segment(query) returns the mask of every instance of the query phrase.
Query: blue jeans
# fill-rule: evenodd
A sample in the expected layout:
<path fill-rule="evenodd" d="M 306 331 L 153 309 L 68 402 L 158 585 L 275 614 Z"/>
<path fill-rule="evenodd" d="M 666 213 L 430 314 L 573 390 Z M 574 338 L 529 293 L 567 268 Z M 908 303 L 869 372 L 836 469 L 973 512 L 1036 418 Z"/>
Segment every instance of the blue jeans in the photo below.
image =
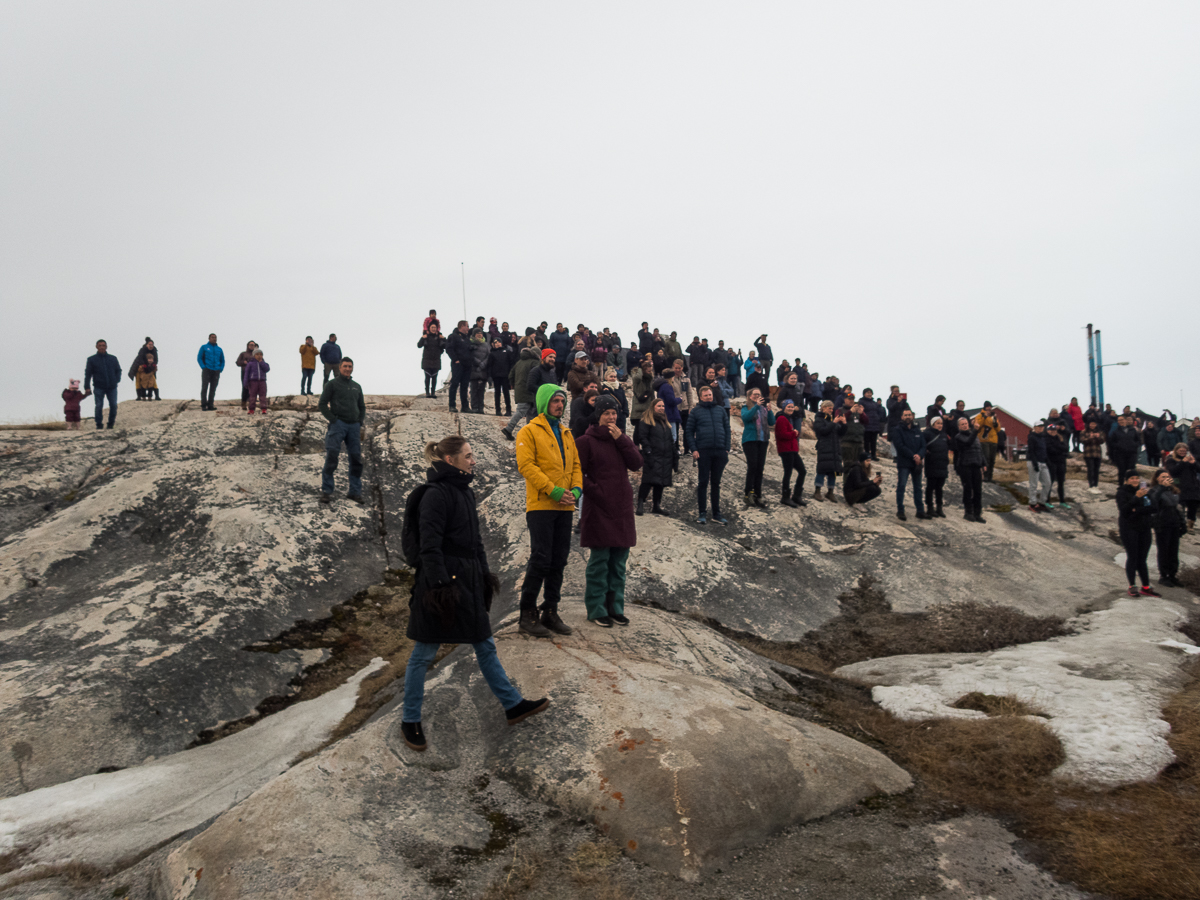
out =
<path fill-rule="evenodd" d="M 815 475 L 814 490 L 826 485 L 828 490 L 833 490 L 836 486 L 836 474 L 823 474 L 819 472 Z"/>
<path fill-rule="evenodd" d="M 461 398 L 459 405 L 463 412 L 470 411 L 470 406 L 468 396 L 468 386 L 471 372 L 470 367 L 460 362 L 454 361 L 451 365 L 451 376 L 449 388 L 449 410 L 456 410 L 456 392 Z"/>
<path fill-rule="evenodd" d="M 405 679 L 402 722 L 416 723 L 421 721 L 426 671 L 434 660 L 440 644 L 417 641 L 414 645 L 407 664 Z M 486 682 L 505 710 L 509 710 L 521 702 L 522 696 L 509 680 L 498 658 L 494 640 L 490 637 L 484 641 L 472 644 L 480 670 Z"/>
<path fill-rule="evenodd" d="M 301 391 L 301 395 L 312 394 L 312 381 L 315 373 L 315 369 L 306 369 L 302 368 Z"/>
<path fill-rule="evenodd" d="M 116 418 L 118 401 L 117 396 L 118 390 L 116 386 L 106 389 L 94 388 L 95 408 L 95 422 L 98 429 L 102 427 L 104 403 L 106 399 L 109 405 L 108 426 L 112 428 Z"/>
<path fill-rule="evenodd" d="M 913 485 L 914 499 L 917 514 L 921 516 L 924 512 L 922 493 L 922 468 L 907 468 L 897 467 L 898 482 L 897 487 L 897 506 L 902 511 L 904 507 L 904 498 L 906 486 L 911 475 Z"/>
<path fill-rule="evenodd" d="M 322 474 L 322 491 L 327 494 L 332 494 L 334 489 L 333 475 L 337 467 L 342 444 L 345 443 L 350 462 L 349 467 L 349 495 L 360 495 L 362 491 L 361 477 L 363 469 L 360 438 L 361 430 L 361 423 L 349 423 L 336 419 L 328 427 L 325 441 L 326 459 Z"/>

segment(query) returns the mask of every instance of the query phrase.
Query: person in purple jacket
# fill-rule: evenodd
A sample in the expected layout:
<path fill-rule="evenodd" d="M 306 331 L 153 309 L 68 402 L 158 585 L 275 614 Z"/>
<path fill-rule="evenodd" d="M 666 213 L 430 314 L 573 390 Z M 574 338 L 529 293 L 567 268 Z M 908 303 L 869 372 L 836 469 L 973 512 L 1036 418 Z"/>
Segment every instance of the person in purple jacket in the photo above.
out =
<path fill-rule="evenodd" d="M 264 355 L 261 349 L 255 349 L 252 357 L 245 364 L 243 368 L 243 378 L 248 398 L 248 414 L 252 416 L 255 412 L 256 399 L 261 408 L 261 414 L 267 415 L 269 403 L 267 393 L 267 375 L 271 367 L 265 362 Z"/>
<path fill-rule="evenodd" d="M 627 472 L 642 469 L 643 457 L 631 439 L 617 428 L 618 402 L 610 396 L 602 394 L 596 401 L 592 424 L 577 442 L 586 503 L 582 505 L 580 546 L 591 549 L 585 575 L 585 603 L 589 620 L 599 626 L 628 625 L 629 620 L 624 614 L 624 597 L 627 567 L 631 547 L 637 544 L 633 505 L 633 495 Z"/>

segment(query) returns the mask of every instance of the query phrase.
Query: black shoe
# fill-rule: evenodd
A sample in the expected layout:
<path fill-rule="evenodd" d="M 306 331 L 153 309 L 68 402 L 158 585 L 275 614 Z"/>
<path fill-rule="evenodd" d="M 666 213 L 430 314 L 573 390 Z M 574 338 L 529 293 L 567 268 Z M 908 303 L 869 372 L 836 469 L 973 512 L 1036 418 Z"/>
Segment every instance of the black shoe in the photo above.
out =
<path fill-rule="evenodd" d="M 511 442 L 516 440 L 511 432 L 507 428 L 503 428 L 502 433 L 506 439 Z"/>
<path fill-rule="evenodd" d="M 569 635 L 573 633 L 573 629 L 563 622 L 556 610 L 552 611 L 548 610 L 542 612 L 541 619 L 541 624 L 549 630 L 561 635 Z"/>
<path fill-rule="evenodd" d="M 941 508 L 938 508 L 932 515 L 938 518 L 946 518 L 945 514 Z"/>
<path fill-rule="evenodd" d="M 519 621 L 519 631 L 532 636 L 541 638 L 548 637 L 551 633 L 538 619 L 536 613 L 530 612 L 522 612 Z"/>
<path fill-rule="evenodd" d="M 614 626 L 614 620 L 609 616 L 605 615 L 594 619 L 588 620 L 601 627 L 610 628 Z"/>
<path fill-rule="evenodd" d="M 362 494 L 357 494 L 349 493 L 346 495 L 346 499 L 358 504 L 361 505 L 365 502 Z"/>
<path fill-rule="evenodd" d="M 508 725 L 512 726 L 534 715 L 543 711 L 549 706 L 550 701 L 547 697 L 535 701 L 524 699 L 510 709 L 505 712 Z"/>
<path fill-rule="evenodd" d="M 630 620 L 622 614 L 610 613 L 609 618 L 616 624 L 620 626 L 627 626 Z"/>
<path fill-rule="evenodd" d="M 408 747 L 418 752 L 422 752 L 426 750 L 428 745 L 420 722 L 415 723 L 401 722 L 401 729 L 405 743 Z"/>
<path fill-rule="evenodd" d="M 319 499 L 320 503 L 327 505 L 330 505 L 332 502 L 332 494 L 321 491 Z"/>
<path fill-rule="evenodd" d="M 907 521 L 907 518 L 904 509 L 899 509 L 896 514 L 898 519 L 902 521 Z"/>
<path fill-rule="evenodd" d="M 791 508 L 798 508 L 799 504 L 791 499 L 790 496 L 785 495 L 781 501 L 782 504 Z"/>
<path fill-rule="evenodd" d="M 933 518 L 933 516 L 929 514 L 922 512 L 918 512 L 916 515 L 916 519 L 921 520 L 927 520 Z"/>
<path fill-rule="evenodd" d="M 980 515 L 974 515 L 973 521 L 980 524 L 986 524 L 986 519 Z"/>
<path fill-rule="evenodd" d="M 804 499 L 803 494 L 799 491 L 793 492 L 792 499 L 793 506 L 800 507 L 805 507 L 808 505 L 808 501 Z"/>
<path fill-rule="evenodd" d="M 651 511 L 652 514 L 664 516 L 670 516 L 669 510 L 666 510 L 660 506 L 654 506 Z"/>
<path fill-rule="evenodd" d="M 639 499 L 637 505 L 635 513 L 638 516 L 644 516 L 644 501 Z"/>

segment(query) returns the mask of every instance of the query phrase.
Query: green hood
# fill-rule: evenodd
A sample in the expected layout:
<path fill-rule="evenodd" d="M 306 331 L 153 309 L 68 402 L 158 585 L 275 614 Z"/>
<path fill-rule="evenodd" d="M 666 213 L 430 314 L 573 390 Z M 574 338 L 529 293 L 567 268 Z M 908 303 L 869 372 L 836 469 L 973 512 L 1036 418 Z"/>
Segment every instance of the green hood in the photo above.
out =
<path fill-rule="evenodd" d="M 553 398 L 555 394 L 561 393 L 566 399 L 566 393 L 560 386 L 551 384 L 543 384 L 538 389 L 536 396 L 536 407 L 539 414 L 549 417 L 547 411 L 549 402 Z"/>

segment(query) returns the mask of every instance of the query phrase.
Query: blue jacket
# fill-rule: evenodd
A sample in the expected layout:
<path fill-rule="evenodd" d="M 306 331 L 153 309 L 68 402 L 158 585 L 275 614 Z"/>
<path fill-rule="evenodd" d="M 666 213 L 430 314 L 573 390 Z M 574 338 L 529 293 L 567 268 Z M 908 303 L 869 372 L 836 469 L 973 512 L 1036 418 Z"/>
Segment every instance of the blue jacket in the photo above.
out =
<path fill-rule="evenodd" d="M 122 374 L 120 364 L 112 354 L 102 354 L 98 353 L 88 358 L 85 369 L 84 390 L 88 390 L 93 384 L 97 392 L 107 391 L 119 386 Z"/>
<path fill-rule="evenodd" d="M 664 403 L 668 422 L 674 423 L 678 424 L 681 420 L 679 409 L 681 401 L 670 384 L 664 382 L 659 385 L 657 390 L 658 396 Z"/>
<path fill-rule="evenodd" d="M 718 378 L 716 382 L 722 396 L 722 405 L 725 410 L 731 409 L 731 399 L 734 395 L 734 388 L 727 379 Z"/>
<path fill-rule="evenodd" d="M 770 433 L 760 435 L 754 423 L 759 407 L 751 408 L 748 404 L 743 406 L 740 412 L 743 422 L 742 444 L 753 441 L 769 441 Z M 770 428 L 774 427 L 776 416 L 774 412 L 766 409 L 766 425 Z"/>
<path fill-rule="evenodd" d="M 731 432 L 728 415 L 721 405 L 712 401 L 702 402 L 689 413 L 687 428 L 688 446 L 695 450 L 722 450 L 728 452 L 731 447 Z"/>
<path fill-rule="evenodd" d="M 327 340 L 322 346 L 319 353 L 322 364 L 336 366 L 342 361 L 342 353 L 339 345 L 332 341 Z"/>
<path fill-rule="evenodd" d="M 197 356 L 198 363 L 202 369 L 210 370 L 218 372 L 224 371 L 225 361 L 223 351 L 219 346 L 207 342 L 201 346 Z"/>
<path fill-rule="evenodd" d="M 565 330 L 561 333 L 556 330 L 548 334 L 547 342 L 550 348 L 555 350 L 557 360 L 562 360 L 566 358 L 565 354 L 569 352 L 574 346 L 574 341 L 569 331 Z"/>
<path fill-rule="evenodd" d="M 889 433 L 889 441 L 893 446 L 897 468 L 914 469 L 916 465 L 913 460 L 914 455 L 924 460 L 926 453 L 926 440 L 924 436 L 914 423 L 911 427 L 906 427 L 902 424 L 895 427 Z"/>

